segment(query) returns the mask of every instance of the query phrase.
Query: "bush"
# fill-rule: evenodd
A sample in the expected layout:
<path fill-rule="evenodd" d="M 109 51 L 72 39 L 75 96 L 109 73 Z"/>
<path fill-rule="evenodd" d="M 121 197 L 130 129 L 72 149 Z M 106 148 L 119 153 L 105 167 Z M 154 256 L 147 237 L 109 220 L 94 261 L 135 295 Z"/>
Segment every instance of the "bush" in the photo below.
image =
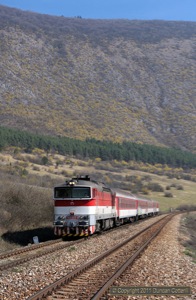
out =
<path fill-rule="evenodd" d="M 193 205 L 183 204 L 181 205 L 175 209 L 182 211 L 196 211 L 196 205 Z"/>
<path fill-rule="evenodd" d="M 25 176 L 24 177 L 28 175 L 28 171 L 26 169 L 22 169 L 21 172 L 21 176 Z"/>
<path fill-rule="evenodd" d="M 3 227 L 10 231 L 14 231 L 23 229 L 39 227 L 48 224 L 52 225 L 53 219 L 53 209 L 52 194 L 52 190 L 35 187 L 18 183 L 18 184 L 9 183 L 3 184 L 3 181 L 0 185 L 1 190 L 0 199 L 1 204 L 0 219 L 0 227 Z"/>
<path fill-rule="evenodd" d="M 179 185 L 175 188 L 178 190 L 184 190 L 183 186 L 181 185 Z"/>
<path fill-rule="evenodd" d="M 164 197 L 171 197 L 172 199 L 173 195 L 171 192 L 170 192 L 165 192 Z"/>
<path fill-rule="evenodd" d="M 141 190 L 144 195 L 148 195 L 149 193 L 149 191 L 147 187 L 143 187 L 142 190 Z"/>
<path fill-rule="evenodd" d="M 160 184 L 156 183 L 149 183 L 147 187 L 148 187 L 148 189 L 152 190 L 150 191 L 159 192 L 163 192 L 164 190 L 164 189 Z"/>
<path fill-rule="evenodd" d="M 41 160 L 41 161 L 43 165 L 47 165 L 49 161 L 47 157 L 45 156 L 43 156 Z"/>

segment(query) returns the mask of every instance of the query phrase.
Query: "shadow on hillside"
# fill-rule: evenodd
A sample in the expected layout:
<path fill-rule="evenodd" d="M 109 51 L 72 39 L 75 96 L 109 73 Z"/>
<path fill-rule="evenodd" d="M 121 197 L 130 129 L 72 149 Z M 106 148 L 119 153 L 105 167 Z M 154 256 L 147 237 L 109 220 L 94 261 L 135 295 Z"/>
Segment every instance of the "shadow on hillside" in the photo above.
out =
<path fill-rule="evenodd" d="M 7 232 L 2 235 L 1 238 L 6 241 L 10 243 L 13 243 L 18 244 L 22 246 L 25 246 L 31 243 L 34 243 L 33 238 L 37 236 L 39 241 L 39 242 L 43 242 L 56 239 L 56 237 L 53 232 L 53 228 L 51 227 L 46 227 L 44 228 L 39 228 L 30 230 L 11 232 Z"/>

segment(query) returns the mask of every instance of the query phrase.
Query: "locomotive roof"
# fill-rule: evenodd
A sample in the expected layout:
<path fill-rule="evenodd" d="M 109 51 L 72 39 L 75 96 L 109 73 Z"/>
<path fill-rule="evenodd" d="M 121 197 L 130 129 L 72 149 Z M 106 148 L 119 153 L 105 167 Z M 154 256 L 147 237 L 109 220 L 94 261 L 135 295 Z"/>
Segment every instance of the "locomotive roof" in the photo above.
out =
<path fill-rule="evenodd" d="M 107 188 L 107 187 L 104 183 L 95 181 L 90 179 L 90 178 L 87 174 L 86 176 L 82 176 L 73 178 L 70 180 L 66 181 L 66 182 L 56 186 L 54 187 L 66 187 L 77 186 L 81 186 L 96 187 L 98 189 L 103 188 Z"/>
<path fill-rule="evenodd" d="M 149 199 L 143 199 L 136 195 L 133 195 L 131 192 L 119 189 L 111 188 L 111 189 L 104 184 L 105 183 L 95 181 L 90 179 L 91 178 L 87 175 L 83 176 L 77 177 L 71 179 L 71 180 L 66 181 L 66 182 L 56 186 L 54 187 L 67 187 L 80 186 L 84 186 L 93 187 L 99 189 L 99 190 L 104 188 L 110 190 L 111 190 L 112 194 L 114 194 L 118 197 L 131 197 L 134 199 L 140 200 L 141 201 L 145 201 L 156 202 L 156 201 Z"/>

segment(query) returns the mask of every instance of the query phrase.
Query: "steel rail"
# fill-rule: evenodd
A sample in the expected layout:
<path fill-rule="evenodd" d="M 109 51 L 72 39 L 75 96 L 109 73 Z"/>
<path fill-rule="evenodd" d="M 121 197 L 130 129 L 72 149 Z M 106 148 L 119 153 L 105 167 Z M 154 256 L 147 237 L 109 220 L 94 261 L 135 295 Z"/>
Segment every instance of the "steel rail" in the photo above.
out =
<path fill-rule="evenodd" d="M 151 242 L 161 231 L 165 226 L 173 217 L 175 215 L 170 215 L 169 217 L 168 215 L 165 221 L 157 231 L 145 242 L 124 264 L 122 264 L 116 272 L 110 278 L 100 289 L 91 299 L 92 300 L 98 300 L 102 297 L 104 296 L 104 295 L 108 290 L 117 278 L 121 276 L 122 274 L 135 260 L 144 250 Z"/>
<path fill-rule="evenodd" d="M 68 247 L 74 245 L 78 243 L 82 243 L 84 240 L 85 239 L 81 239 L 81 240 L 69 242 L 65 244 L 63 244 L 53 248 L 44 250 L 42 253 L 39 253 L 31 254 L 25 257 L 16 259 L 1 265 L 0 266 L 0 271 L 6 270 L 31 260 L 54 252 Z M 33 251 L 39 249 L 40 247 L 35 247 L 32 249 L 30 249 L 25 252 L 28 252 Z M 12 254 L 13 255 L 17 255 L 22 253 L 26 251 L 21 251 L 23 252 L 20 252 Z M 50 246 L 50 244 L 48 245 L 43 245 L 42 247 L 46 247 Z"/>
<path fill-rule="evenodd" d="M 36 244 L 32 244 L 21 248 L 8 251 L 4 252 L 5 253 L 0 253 L 0 260 L 23 253 L 28 252 L 41 248 L 49 246 L 54 244 L 54 245 L 59 243 L 62 242 L 62 238 L 59 238 L 55 240 L 50 240 L 42 243 Z M 134 226 L 148 219 L 141 219 L 136 222 L 132 223 L 129 223 L 123 224 L 124 229 L 127 226 Z M 108 230 L 92 235 L 91 237 L 99 235 L 100 233 L 103 234 L 107 234 L 108 232 Z M 123 228 L 120 226 L 111 228 L 112 230 L 116 230 Z M 80 241 L 75 240 L 72 242 L 76 243 Z"/>
<path fill-rule="evenodd" d="M 86 263 L 71 272 L 53 283 L 47 286 L 28 298 L 27 300 L 40 300 L 48 296 L 57 289 L 66 284 L 74 278 L 96 264 L 103 259 L 120 248 L 128 243 L 133 240 L 140 235 L 168 217 L 168 214 L 161 219 L 150 225 L 133 236 L 132 236 L 120 243 L 105 252 Z"/>
<path fill-rule="evenodd" d="M 65 244 L 61 245 L 49 250 L 43 251 L 42 253 L 36 254 L 31 254 L 27 257 L 19 258 L 10 262 L 6 262 L 5 264 L 0 265 L 0 271 L 6 270 L 28 261 L 54 252 L 73 245 L 76 244 L 83 242 L 85 239 L 85 237 L 81 239 L 68 242 Z M 38 244 L 34 244 L 20 249 L 12 250 L 8 252 L 1 254 L 0 255 L 0 261 L 7 258 L 25 253 L 27 253 L 38 249 L 54 245 L 62 242 L 62 239 L 60 239 L 53 241 L 49 241 L 42 243 Z M 143 219 L 132 224 L 132 223 L 125 224 L 122 226 L 112 228 L 112 230 L 120 230 L 128 226 L 134 226 L 146 220 L 147 219 Z M 108 234 L 110 230 L 106 230 L 106 231 L 101 232 L 101 234 Z M 91 238 L 93 238 L 100 234 L 99 233 L 91 236 Z"/>
<path fill-rule="evenodd" d="M 42 243 L 36 244 L 32 244 L 25 247 L 19 249 L 15 249 L 10 251 L 8 251 L 4 253 L 0 254 L 0 260 L 3 259 L 16 255 L 27 252 L 38 249 L 43 247 L 52 245 L 60 242 L 61 240 L 62 242 L 62 239 L 58 239 L 54 241 L 50 241 L 52 240 Z"/>

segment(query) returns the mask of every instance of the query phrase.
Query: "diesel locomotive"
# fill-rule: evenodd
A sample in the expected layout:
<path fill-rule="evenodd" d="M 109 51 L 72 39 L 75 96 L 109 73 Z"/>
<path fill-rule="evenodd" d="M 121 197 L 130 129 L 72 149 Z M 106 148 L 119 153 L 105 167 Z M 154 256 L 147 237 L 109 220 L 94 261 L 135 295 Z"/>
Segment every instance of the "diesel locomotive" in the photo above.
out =
<path fill-rule="evenodd" d="M 146 199 L 142 199 L 128 192 L 107 187 L 104 183 L 99 182 L 89 179 L 91 178 L 87 175 L 71 179 L 60 185 L 54 187 L 54 234 L 60 237 L 67 236 L 87 236 L 128 222 L 132 222 L 138 219 L 158 214 L 159 210 L 159 203 L 155 201 Z"/>

